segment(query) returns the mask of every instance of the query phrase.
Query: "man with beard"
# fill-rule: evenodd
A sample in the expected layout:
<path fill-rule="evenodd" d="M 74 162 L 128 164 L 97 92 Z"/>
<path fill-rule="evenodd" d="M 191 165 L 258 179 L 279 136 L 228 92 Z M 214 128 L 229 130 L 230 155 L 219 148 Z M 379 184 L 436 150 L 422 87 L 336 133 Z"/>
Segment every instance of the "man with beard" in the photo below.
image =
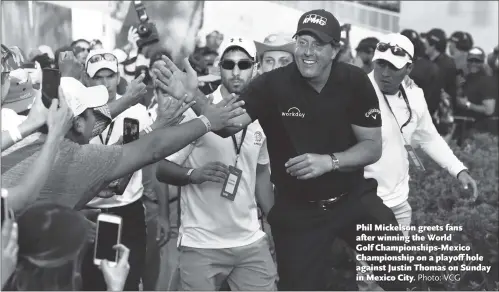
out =
<path fill-rule="evenodd" d="M 168 184 L 183 186 L 181 190 L 181 215 L 178 244 L 180 251 L 179 265 L 182 290 L 205 290 L 218 291 L 226 279 L 232 291 L 247 291 L 251 290 L 274 291 L 277 272 L 269 248 L 268 238 L 261 229 L 258 218 L 257 199 L 266 215 L 273 204 L 273 191 L 270 179 L 269 159 L 266 144 L 266 138 L 259 123 L 256 121 L 248 124 L 242 132 L 223 139 L 215 134 L 204 135 L 189 146 L 173 155 L 158 165 L 157 176 L 158 180 Z M 239 95 L 247 86 L 256 72 L 255 63 L 256 48 L 254 42 L 240 37 L 229 38 L 222 51 L 220 66 L 222 84 L 213 94 L 215 103 L 228 99 L 234 94 Z M 236 184 L 231 191 L 224 182 L 227 177 L 236 178 Z M 198 116 L 190 109 L 185 120 L 191 120 Z"/>
<path fill-rule="evenodd" d="M 338 20 L 330 13 L 324 10 L 314 10 L 304 13 L 299 20 L 296 35 L 295 62 L 283 67 L 261 75 L 250 83 L 240 97 L 245 103 L 246 113 L 232 121 L 239 126 L 226 128 L 216 133 L 223 137 L 234 135 L 256 120 L 260 123 L 268 140 L 269 156 L 271 160 L 272 178 L 278 193 L 275 204 L 268 215 L 276 248 L 279 277 L 279 290 L 326 290 L 332 266 L 331 244 L 336 237 L 341 237 L 354 249 L 358 224 L 387 224 L 398 225 L 393 213 L 377 195 L 377 182 L 373 179 L 364 179 L 363 167 L 377 161 L 382 154 L 381 121 L 378 99 L 368 76 L 360 68 L 347 64 L 333 61 L 340 50 L 341 29 Z M 192 109 L 199 115 L 209 103 L 204 95 L 198 90 L 195 71 L 186 64 L 187 73 L 183 73 L 169 60 L 165 58 L 165 64 L 157 68 L 162 72 L 155 77 L 159 87 L 178 99 L 186 95 L 197 102 Z M 408 283 L 397 281 L 380 281 L 380 286 L 386 290 L 406 290 Z M 370 235 L 390 234 L 401 235 L 401 231 L 393 232 L 362 231 Z M 390 271 L 387 275 L 397 277 L 400 272 Z M 363 255 L 371 255 L 380 253 L 367 251 Z M 233 186 L 231 177 L 225 183 Z M 391 251 L 381 253 L 391 256 Z M 381 276 L 385 272 L 373 272 Z"/>

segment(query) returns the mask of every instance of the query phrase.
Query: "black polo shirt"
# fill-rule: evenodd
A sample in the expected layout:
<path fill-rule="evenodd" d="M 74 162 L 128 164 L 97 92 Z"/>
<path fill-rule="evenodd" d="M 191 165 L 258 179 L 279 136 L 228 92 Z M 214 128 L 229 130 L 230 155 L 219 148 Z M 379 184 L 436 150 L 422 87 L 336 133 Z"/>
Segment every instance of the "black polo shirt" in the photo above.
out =
<path fill-rule="evenodd" d="M 355 186 L 363 182 L 363 169 L 350 172 L 329 172 L 317 178 L 308 180 L 299 180 L 286 173 L 285 163 L 291 158 L 307 153 L 326 154 L 345 151 L 357 143 L 351 126 L 352 124 L 364 127 L 381 127 L 378 99 L 371 81 L 361 69 L 349 64 L 337 62 L 333 65 L 329 78 L 321 93 L 317 93 L 301 75 L 295 63 L 263 74 L 251 82 L 240 98 L 245 101 L 245 107 L 252 120 L 258 119 L 267 137 L 268 149 L 271 162 L 272 182 L 276 185 L 279 195 L 290 196 L 298 199 L 311 201 L 332 198 L 348 192 Z"/>
<path fill-rule="evenodd" d="M 497 80 L 492 76 L 487 75 L 485 71 L 482 71 L 477 73 L 472 74 L 468 74 L 465 79 L 463 86 L 463 92 L 470 102 L 474 104 L 481 105 L 483 101 L 489 99 L 493 99 L 497 101 L 498 96 L 497 87 Z M 478 121 L 488 117 L 483 114 L 461 108 L 456 109 L 456 115 L 462 115 L 475 118 Z"/>

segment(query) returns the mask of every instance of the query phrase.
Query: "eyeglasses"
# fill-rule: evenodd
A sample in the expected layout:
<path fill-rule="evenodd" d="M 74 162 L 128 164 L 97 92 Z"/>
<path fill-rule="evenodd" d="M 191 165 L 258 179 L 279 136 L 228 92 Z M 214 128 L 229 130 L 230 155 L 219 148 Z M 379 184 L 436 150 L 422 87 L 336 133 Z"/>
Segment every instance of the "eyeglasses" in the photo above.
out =
<path fill-rule="evenodd" d="M 407 55 L 412 60 L 413 58 L 407 51 L 402 48 L 398 46 L 393 46 L 389 44 L 381 42 L 379 44 L 378 42 L 376 49 L 381 52 L 385 52 L 389 49 L 391 49 L 392 54 L 396 56 L 404 57 Z"/>
<path fill-rule="evenodd" d="M 90 63 L 94 63 L 99 62 L 104 60 L 113 62 L 117 62 L 117 58 L 113 54 L 107 53 L 103 53 L 105 54 L 97 54 L 91 57 L 88 62 Z"/>
<path fill-rule="evenodd" d="M 247 60 L 243 60 L 236 62 L 232 60 L 225 60 L 220 63 L 222 69 L 228 70 L 232 70 L 235 68 L 236 64 L 240 70 L 245 70 L 250 69 L 253 65 L 254 64 L 253 61 Z"/>

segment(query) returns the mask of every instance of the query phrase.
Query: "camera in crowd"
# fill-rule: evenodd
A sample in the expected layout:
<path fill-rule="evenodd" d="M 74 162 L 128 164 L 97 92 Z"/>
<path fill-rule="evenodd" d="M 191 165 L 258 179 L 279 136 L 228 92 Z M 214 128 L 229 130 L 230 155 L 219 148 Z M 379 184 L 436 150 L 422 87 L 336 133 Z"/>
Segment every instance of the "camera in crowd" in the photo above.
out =
<path fill-rule="evenodd" d="M 151 44 L 158 42 L 159 38 L 158 31 L 155 24 L 149 20 L 149 18 L 146 12 L 146 9 L 142 1 L 134 1 L 134 6 L 138 16 L 140 22 L 137 29 L 137 32 L 140 38 L 137 42 L 139 49 Z"/>

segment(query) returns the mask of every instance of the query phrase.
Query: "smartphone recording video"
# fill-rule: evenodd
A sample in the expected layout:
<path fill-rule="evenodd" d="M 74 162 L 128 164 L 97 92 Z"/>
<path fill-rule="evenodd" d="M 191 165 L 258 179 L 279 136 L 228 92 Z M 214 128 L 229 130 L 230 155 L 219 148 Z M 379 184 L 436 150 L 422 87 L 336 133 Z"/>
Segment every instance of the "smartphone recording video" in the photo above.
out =
<path fill-rule="evenodd" d="M 97 227 L 94 250 L 94 265 L 100 265 L 103 260 L 107 260 L 111 266 L 115 266 L 118 261 L 118 251 L 112 248 L 116 245 L 120 243 L 121 239 L 121 234 L 122 218 L 118 216 L 114 215 L 106 214 L 99 214 L 97 221 Z"/>
<path fill-rule="evenodd" d="M 125 118 L 124 120 L 123 137 L 123 144 L 126 144 L 134 141 L 139 139 L 139 121 L 136 119 L 129 118 Z"/>
<path fill-rule="evenodd" d="M 58 90 L 60 83 L 61 75 L 59 70 L 55 69 L 47 68 L 42 69 L 42 101 L 46 108 L 49 108 L 52 102 L 52 99 L 58 99 Z"/>

